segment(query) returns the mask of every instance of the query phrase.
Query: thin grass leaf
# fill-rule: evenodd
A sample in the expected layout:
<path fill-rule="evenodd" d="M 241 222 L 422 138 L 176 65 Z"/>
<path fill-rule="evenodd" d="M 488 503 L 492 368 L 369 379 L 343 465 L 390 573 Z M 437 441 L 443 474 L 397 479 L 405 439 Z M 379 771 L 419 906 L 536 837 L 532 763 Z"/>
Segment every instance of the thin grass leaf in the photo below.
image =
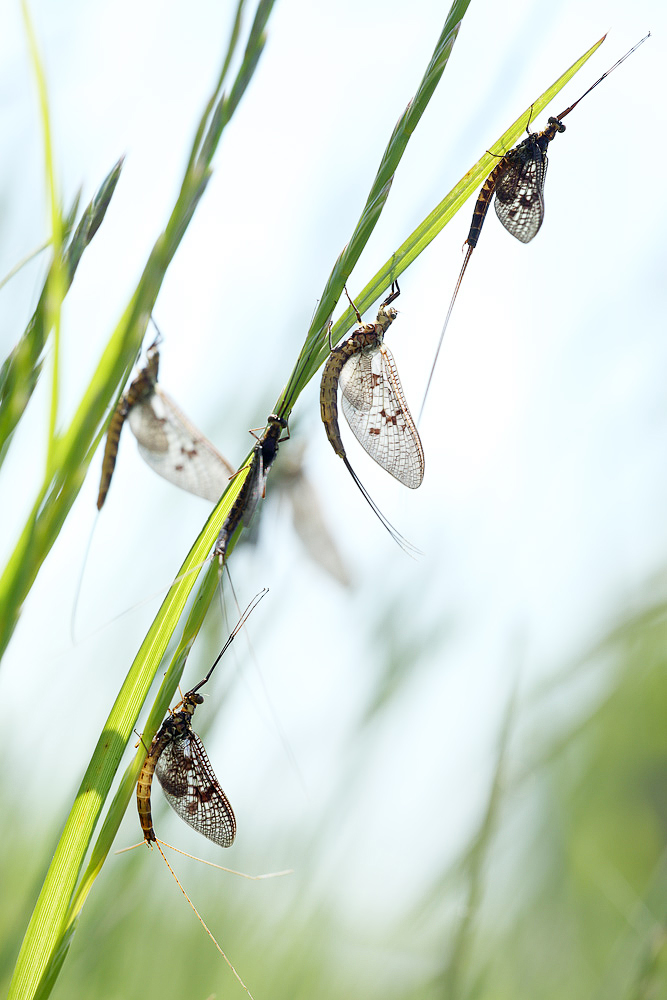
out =
<path fill-rule="evenodd" d="M 465 985 L 474 939 L 474 935 L 484 892 L 486 868 L 498 822 L 498 818 L 505 790 L 505 781 L 510 740 L 515 727 L 517 703 L 517 685 L 516 680 L 504 716 L 498 747 L 494 772 L 485 809 L 478 830 L 467 851 L 462 866 L 466 879 L 467 894 L 458 926 L 453 935 L 446 965 L 435 981 L 436 993 L 440 991 L 453 1000 L 471 995 Z"/>
<path fill-rule="evenodd" d="M 29 263 L 50 246 L 50 240 L 49 239 L 30 252 L 23 258 L 14 265 L 0 281 L 0 290 L 6 285 Z"/>
<path fill-rule="evenodd" d="M 46 287 L 46 329 L 53 329 L 52 379 L 47 442 L 46 476 L 50 477 L 57 462 L 57 430 L 61 308 L 66 290 L 65 277 L 62 258 L 63 244 L 63 224 L 56 184 L 46 83 L 38 48 L 26 1 L 22 0 L 22 12 L 35 81 L 37 85 L 44 146 L 44 163 L 51 223 L 51 243 L 53 250 L 53 263 L 48 275 Z"/>
<path fill-rule="evenodd" d="M 47 292 L 50 280 L 48 275 L 34 313 L 18 343 L 4 362 L 0 371 L 0 466 L 3 461 L 13 433 L 30 399 L 41 373 L 43 362 L 42 356 L 49 328 L 47 314 Z M 85 210 L 73 236 L 64 251 L 64 261 L 66 292 L 70 288 L 83 253 L 94 237 L 103 220 L 121 172 L 122 158 L 113 168 Z M 63 237 L 65 242 L 69 240 L 78 209 L 78 195 L 65 221 Z"/>

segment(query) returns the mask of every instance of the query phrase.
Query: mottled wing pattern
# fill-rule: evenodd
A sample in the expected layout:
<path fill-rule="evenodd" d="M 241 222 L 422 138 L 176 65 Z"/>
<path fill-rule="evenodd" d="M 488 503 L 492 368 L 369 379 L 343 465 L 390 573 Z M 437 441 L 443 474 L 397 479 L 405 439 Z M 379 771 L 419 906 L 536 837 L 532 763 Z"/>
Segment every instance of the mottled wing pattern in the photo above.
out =
<path fill-rule="evenodd" d="M 127 418 L 131 429 L 137 439 L 140 455 L 156 473 L 179 487 L 214 503 L 218 501 L 235 471 L 208 439 L 195 428 L 166 393 L 156 386 L 153 395 L 131 407 Z"/>
<path fill-rule="evenodd" d="M 201 834 L 222 847 L 229 847 L 233 843 L 236 831 L 236 823 L 231 806 L 218 782 L 200 738 L 194 732 L 182 738 L 175 739 L 169 742 L 158 759 L 155 770 L 168 802 L 179 816 Z"/>
<path fill-rule="evenodd" d="M 368 454 L 388 472 L 409 488 L 417 488 L 422 482 L 424 471 L 424 457 L 420 439 L 406 402 L 392 355 L 383 344 L 373 353 L 361 352 L 352 356 L 341 369 L 339 383 L 342 393 L 342 410 L 353 432 Z"/>
<path fill-rule="evenodd" d="M 495 190 L 495 210 L 500 221 L 509 232 L 522 242 L 527 243 L 531 241 L 540 229 L 544 215 L 543 187 L 548 163 L 546 153 L 542 151 L 536 143 L 527 140 L 514 150 L 507 169 L 497 180 Z"/>

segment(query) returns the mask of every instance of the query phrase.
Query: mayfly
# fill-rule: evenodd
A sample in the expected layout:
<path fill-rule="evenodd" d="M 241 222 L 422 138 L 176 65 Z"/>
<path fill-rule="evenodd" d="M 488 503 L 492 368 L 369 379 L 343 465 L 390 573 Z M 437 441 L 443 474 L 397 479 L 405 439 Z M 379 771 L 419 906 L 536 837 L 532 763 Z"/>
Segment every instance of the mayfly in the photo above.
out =
<path fill-rule="evenodd" d="M 258 603 L 268 593 L 265 588 L 251 602 L 243 613 L 205 677 L 184 695 L 181 701 L 163 723 L 150 744 L 137 784 L 137 806 L 145 843 L 157 842 L 153 827 L 151 809 L 152 774 L 156 774 L 169 804 L 182 819 L 209 839 L 223 847 L 230 847 L 235 839 L 236 823 L 231 806 L 214 773 L 201 740 L 192 729 L 191 720 L 196 708 L 205 701 L 199 691 L 208 681 L 222 657 Z"/>
<path fill-rule="evenodd" d="M 424 456 L 420 438 L 406 402 L 393 357 L 383 342 L 384 334 L 397 315 L 397 311 L 391 304 L 400 294 L 398 283 L 394 281 L 389 295 L 380 305 L 376 322 L 359 326 L 346 341 L 332 349 L 323 371 L 320 393 L 321 415 L 328 438 L 336 454 L 341 457 L 358 487 L 385 527 L 402 546 L 411 548 L 382 515 L 354 471 L 346 455 L 338 424 L 338 389 L 340 385 L 343 412 L 356 438 L 372 458 L 400 482 L 413 489 L 421 485 L 424 473 Z M 350 299 L 360 324 L 361 316 Z"/>
<path fill-rule="evenodd" d="M 154 832 L 151 809 L 151 792 L 153 773 L 157 776 L 168 802 L 181 818 L 199 832 L 222 847 L 230 847 L 235 839 L 236 823 L 231 806 L 214 773 L 201 739 L 192 729 L 191 720 L 197 705 L 202 704 L 204 699 L 198 692 L 207 682 L 222 657 L 249 616 L 268 590 L 264 589 L 248 605 L 204 679 L 187 692 L 159 729 L 148 749 L 137 783 L 137 806 L 145 844 L 155 844 L 176 882 L 209 936 L 240 984 L 250 997 L 250 992 L 185 891 L 168 861 Z"/>
<path fill-rule="evenodd" d="M 158 385 L 159 355 L 158 344 L 160 340 L 159 334 L 148 350 L 146 363 L 119 401 L 108 428 L 97 505 L 100 510 L 105 501 L 115 466 L 122 427 L 127 420 L 136 439 L 141 456 L 155 472 L 181 488 L 212 502 L 218 501 L 235 471 L 209 440 L 194 427 L 173 401 Z"/>
<path fill-rule="evenodd" d="M 496 214 L 506 230 L 523 243 L 529 243 L 540 229 L 544 216 L 544 185 L 548 163 L 547 147 L 557 134 L 566 131 L 562 121 L 584 98 L 631 55 L 650 35 L 650 31 L 563 112 L 556 116 L 549 117 L 547 127 L 541 132 L 531 133 L 520 143 L 503 156 L 485 180 L 476 202 L 468 236 L 465 242 L 467 249 L 463 263 L 445 319 L 423 399 L 418 422 L 421 418 L 440 350 L 457 295 L 471 255 L 477 244 L 494 191 Z"/>
<path fill-rule="evenodd" d="M 260 498 L 265 496 L 268 473 L 276 457 L 280 443 L 290 437 L 286 418 L 271 413 L 268 418 L 266 427 L 255 445 L 250 462 L 250 469 L 222 527 L 214 546 L 213 555 L 224 562 L 229 542 L 241 523 L 247 526 L 250 522 Z M 283 431 L 288 432 L 282 437 Z"/>

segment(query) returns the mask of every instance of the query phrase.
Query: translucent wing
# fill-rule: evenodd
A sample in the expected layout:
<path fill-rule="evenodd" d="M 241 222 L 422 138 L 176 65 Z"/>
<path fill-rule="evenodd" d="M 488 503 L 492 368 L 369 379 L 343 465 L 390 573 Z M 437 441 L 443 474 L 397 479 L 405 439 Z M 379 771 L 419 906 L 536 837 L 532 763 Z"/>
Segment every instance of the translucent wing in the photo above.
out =
<path fill-rule="evenodd" d="M 495 210 L 500 221 L 511 234 L 524 243 L 530 242 L 538 232 L 544 217 L 543 187 L 548 163 L 546 155 L 535 142 L 526 140 L 514 150 L 507 170 L 503 172 L 497 181 L 495 189 Z"/>
<path fill-rule="evenodd" d="M 392 355 L 383 344 L 373 353 L 361 352 L 352 356 L 341 369 L 339 383 L 342 393 L 342 408 L 351 429 L 368 454 L 388 472 L 409 488 L 417 488 L 422 482 L 424 471 L 424 457 L 420 439 L 406 402 Z"/>
<path fill-rule="evenodd" d="M 236 822 L 231 806 L 218 782 L 200 738 L 194 732 L 169 742 L 158 759 L 155 770 L 168 802 L 179 816 L 196 830 L 215 843 L 223 847 L 229 847 L 233 843 L 236 831 Z"/>
<path fill-rule="evenodd" d="M 140 455 L 154 471 L 179 487 L 213 502 L 217 502 L 224 491 L 234 470 L 206 437 L 193 426 L 167 394 L 155 385 L 155 392 L 131 408 L 127 417 L 131 430 L 137 439 Z"/>
<path fill-rule="evenodd" d="M 343 586 L 351 587 L 351 579 L 331 532 L 325 520 L 320 500 L 314 487 L 304 472 L 303 447 L 285 460 L 277 470 L 278 478 L 275 484 L 287 497 L 291 505 L 294 528 L 311 559 L 332 576 Z"/>

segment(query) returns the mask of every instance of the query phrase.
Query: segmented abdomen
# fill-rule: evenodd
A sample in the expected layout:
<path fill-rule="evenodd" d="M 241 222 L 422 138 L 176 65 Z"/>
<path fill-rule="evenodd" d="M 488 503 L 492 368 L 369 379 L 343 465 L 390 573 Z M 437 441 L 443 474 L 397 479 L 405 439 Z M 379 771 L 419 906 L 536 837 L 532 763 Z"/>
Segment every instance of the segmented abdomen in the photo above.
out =
<path fill-rule="evenodd" d="M 340 433 L 338 418 L 338 388 L 341 371 L 349 359 L 365 348 L 370 348 L 378 345 L 378 336 L 374 323 L 365 328 L 359 330 L 347 340 L 333 349 L 325 364 L 321 381 L 320 398 L 321 416 L 327 436 L 336 454 L 345 459 L 345 451 Z"/>
<path fill-rule="evenodd" d="M 496 166 L 487 177 L 481 189 L 476 202 L 469 232 L 466 242 L 473 249 L 477 244 L 486 215 L 499 177 L 507 169 L 509 153 L 500 159 Z"/>
<path fill-rule="evenodd" d="M 106 498 L 115 467 L 117 456 L 121 431 L 129 410 L 125 396 L 120 401 L 111 419 L 107 433 L 103 460 L 101 477 L 97 501 L 97 509 L 101 510 Z"/>
<path fill-rule="evenodd" d="M 97 503 L 98 511 L 103 505 L 106 498 L 115 467 L 122 427 L 132 407 L 153 395 L 157 378 L 159 361 L 159 353 L 154 346 L 149 351 L 149 359 L 147 364 L 131 384 L 127 391 L 120 399 L 109 424 L 106 440 Z"/>
<path fill-rule="evenodd" d="M 153 777 L 158 759 L 166 746 L 172 738 L 171 734 L 165 733 L 161 730 L 153 740 L 150 747 L 137 782 L 137 806 L 141 825 L 145 841 L 150 842 L 157 839 L 153 828 L 151 806 L 151 790 Z"/>

